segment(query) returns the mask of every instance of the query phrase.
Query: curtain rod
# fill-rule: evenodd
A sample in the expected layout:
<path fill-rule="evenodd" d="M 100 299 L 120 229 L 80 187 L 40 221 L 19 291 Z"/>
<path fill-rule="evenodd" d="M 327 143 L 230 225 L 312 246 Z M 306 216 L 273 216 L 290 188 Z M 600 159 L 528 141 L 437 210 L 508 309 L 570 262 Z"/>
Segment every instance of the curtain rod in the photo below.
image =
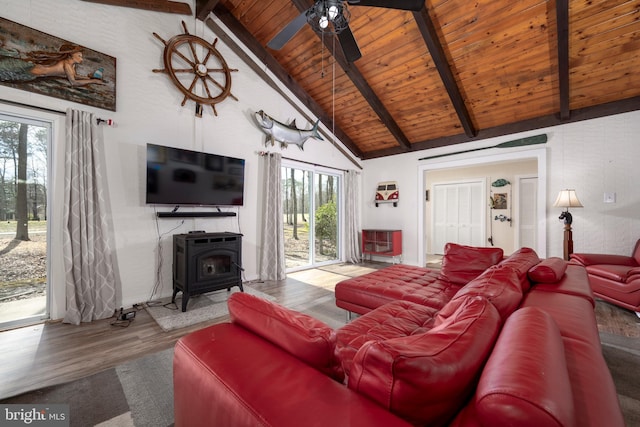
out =
<path fill-rule="evenodd" d="M 347 171 L 349 170 L 332 167 L 326 166 L 319 164 L 306 161 L 300 160 L 284 157 L 282 157 L 283 160 L 287 160 L 291 161 L 310 165 L 314 166 L 318 166 L 324 168 L 331 169 L 344 172 L 349 172 Z M 272 154 L 271 152 L 265 151 L 256 151 L 256 155 L 257 154 L 261 156 Z"/>
<path fill-rule="evenodd" d="M 55 114 L 64 115 L 66 116 L 67 113 L 63 111 L 32 105 L 4 99 L 0 99 L 0 102 L 15 106 L 27 108 Z M 108 126 L 112 126 L 114 124 L 112 119 L 103 119 L 96 116 L 96 122 L 98 125 L 105 124 Z"/>
<path fill-rule="evenodd" d="M 45 107 L 36 106 L 8 100 L 4 99 L 0 99 L 0 102 L 2 102 L 10 105 L 22 107 L 39 110 L 41 111 L 53 113 L 55 114 L 66 115 L 66 112 L 61 111 L 47 108 Z"/>

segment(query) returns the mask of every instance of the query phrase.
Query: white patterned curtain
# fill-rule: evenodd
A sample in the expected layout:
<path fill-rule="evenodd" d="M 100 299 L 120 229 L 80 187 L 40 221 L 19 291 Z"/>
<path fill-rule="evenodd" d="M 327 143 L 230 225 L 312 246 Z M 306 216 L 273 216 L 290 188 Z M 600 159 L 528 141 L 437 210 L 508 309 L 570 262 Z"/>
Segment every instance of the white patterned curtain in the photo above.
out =
<path fill-rule="evenodd" d="M 281 183 L 281 155 L 277 153 L 264 153 L 261 157 L 264 171 L 263 180 L 262 233 L 261 240 L 262 244 L 260 274 L 261 280 L 284 280 L 286 276 L 286 270 L 284 244 L 284 232 Z"/>
<path fill-rule="evenodd" d="M 352 263 L 358 263 L 360 260 L 360 235 L 361 231 L 360 220 L 360 208 L 359 197 L 358 172 L 352 170 L 345 172 L 345 211 L 346 215 L 345 222 L 346 233 L 345 246 L 345 260 Z"/>
<path fill-rule="evenodd" d="M 65 180 L 63 247 L 65 272 L 66 313 L 63 322 L 73 324 L 111 317 L 114 313 L 116 306 L 116 287 L 112 256 L 108 238 L 107 221 L 106 187 L 101 164 L 103 159 L 102 146 L 102 134 L 94 115 L 86 112 L 68 109 L 66 117 Z"/>

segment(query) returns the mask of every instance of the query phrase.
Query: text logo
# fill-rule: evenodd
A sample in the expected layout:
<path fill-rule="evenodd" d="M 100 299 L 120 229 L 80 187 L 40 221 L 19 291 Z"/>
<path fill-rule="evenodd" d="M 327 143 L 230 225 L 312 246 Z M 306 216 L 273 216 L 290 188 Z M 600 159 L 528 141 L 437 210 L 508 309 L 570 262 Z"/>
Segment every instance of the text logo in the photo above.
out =
<path fill-rule="evenodd" d="M 9 427 L 16 426 L 60 427 L 69 427 L 69 404 L 7 404 L 5 405 L 0 405 L 0 425 Z"/>

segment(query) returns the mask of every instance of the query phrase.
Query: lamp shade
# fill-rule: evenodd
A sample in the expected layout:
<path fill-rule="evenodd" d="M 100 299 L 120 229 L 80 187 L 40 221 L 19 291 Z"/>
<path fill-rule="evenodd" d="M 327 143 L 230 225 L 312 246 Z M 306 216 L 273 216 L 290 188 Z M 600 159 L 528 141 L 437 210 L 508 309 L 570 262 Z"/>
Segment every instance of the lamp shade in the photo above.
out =
<path fill-rule="evenodd" d="M 583 206 L 577 197 L 575 190 L 571 189 L 566 189 L 560 191 L 555 202 L 553 206 L 556 207 L 561 207 L 565 208 L 574 207 L 583 207 Z"/>

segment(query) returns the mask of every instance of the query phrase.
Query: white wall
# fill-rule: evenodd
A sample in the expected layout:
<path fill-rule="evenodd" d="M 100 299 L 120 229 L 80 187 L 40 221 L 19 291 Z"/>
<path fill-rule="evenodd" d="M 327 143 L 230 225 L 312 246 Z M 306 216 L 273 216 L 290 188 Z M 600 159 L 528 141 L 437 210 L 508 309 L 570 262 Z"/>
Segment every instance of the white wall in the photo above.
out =
<path fill-rule="evenodd" d="M 636 111 L 598 119 L 574 123 L 486 140 L 365 161 L 362 187 L 364 203 L 362 213 L 363 228 L 397 228 L 403 230 L 403 262 L 420 266 L 419 249 L 421 238 L 416 232 L 422 219 L 418 213 L 423 199 L 418 192 L 422 178 L 421 168 L 430 161 L 419 161 L 420 158 L 478 148 L 492 147 L 500 143 L 543 133 L 547 133 L 546 230 L 546 256 L 563 256 L 563 226 L 558 217 L 562 209 L 552 207 L 559 190 L 573 187 L 585 208 L 572 209 L 574 252 L 591 252 L 629 255 L 640 234 L 640 191 L 637 184 L 640 179 L 640 168 L 636 165 L 640 155 L 638 139 L 640 132 L 640 112 Z M 378 181 L 398 180 L 401 195 L 398 209 L 386 204 L 376 208 L 372 200 Z M 472 153 L 454 155 L 432 161 L 455 160 L 457 164 L 471 163 L 480 156 L 487 156 L 487 161 L 506 152 L 524 150 L 495 148 Z M 616 192 L 616 204 L 603 204 L 603 192 Z M 531 147 L 539 149 L 539 145 Z"/>
<path fill-rule="evenodd" d="M 230 98 L 217 105 L 217 118 L 207 106 L 202 118 L 195 118 L 193 101 L 180 106 L 183 96 L 173 85 L 167 75 L 150 71 L 155 68 L 163 68 L 161 56 L 165 46 L 151 34 L 155 32 L 166 40 L 183 32 L 180 22 L 184 20 L 190 33 L 212 42 L 216 37 L 203 23 L 192 17 L 96 4 L 75 0 L 29 0 L 0 0 L 2 17 L 117 58 L 117 112 L 111 112 L 0 86 L 0 98 L 64 111 L 68 107 L 94 112 L 100 117 L 114 119 L 116 127 L 103 127 L 108 183 L 115 237 L 115 249 L 122 286 L 121 305 L 127 306 L 148 300 L 154 287 L 159 264 L 159 234 L 163 253 L 162 280 L 156 297 L 171 295 L 171 235 L 195 230 L 239 232 L 243 234 L 243 261 L 245 280 L 257 279 L 260 222 L 259 209 L 260 180 L 257 151 L 264 149 L 264 135 L 250 119 L 250 113 L 263 109 L 275 118 L 284 122 L 296 117 L 299 127 L 305 127 L 306 120 L 275 91 L 268 86 L 220 40 L 216 46 L 231 67 L 240 70 L 232 74 L 233 85 L 231 91 L 239 101 Z M 146 142 L 238 157 L 246 159 L 245 182 L 245 206 L 238 208 L 227 208 L 237 213 L 237 217 L 181 219 L 156 219 L 154 207 L 145 205 L 145 190 Z M 342 169 L 353 169 L 357 167 L 328 141 L 309 140 L 301 152 L 296 146 L 281 150 L 284 157 Z M 56 300 L 52 307 L 52 318 L 61 318 L 64 313 L 64 295 L 59 240 L 52 243 L 52 264 L 49 277 Z M 62 199 L 62 189 L 59 185 L 54 189 L 53 204 Z M 54 231 L 62 228 L 60 215 L 51 218 Z M 18 112 L 25 110 L 8 106 L 0 102 L 0 110 Z M 54 148 L 59 154 L 65 142 L 58 137 Z M 61 177 L 63 172 L 58 164 L 55 175 Z M 158 207 L 157 211 L 167 211 L 172 207 Z M 47 116 L 32 110 L 29 115 Z M 279 147 L 270 147 L 268 151 L 280 151 Z"/>

